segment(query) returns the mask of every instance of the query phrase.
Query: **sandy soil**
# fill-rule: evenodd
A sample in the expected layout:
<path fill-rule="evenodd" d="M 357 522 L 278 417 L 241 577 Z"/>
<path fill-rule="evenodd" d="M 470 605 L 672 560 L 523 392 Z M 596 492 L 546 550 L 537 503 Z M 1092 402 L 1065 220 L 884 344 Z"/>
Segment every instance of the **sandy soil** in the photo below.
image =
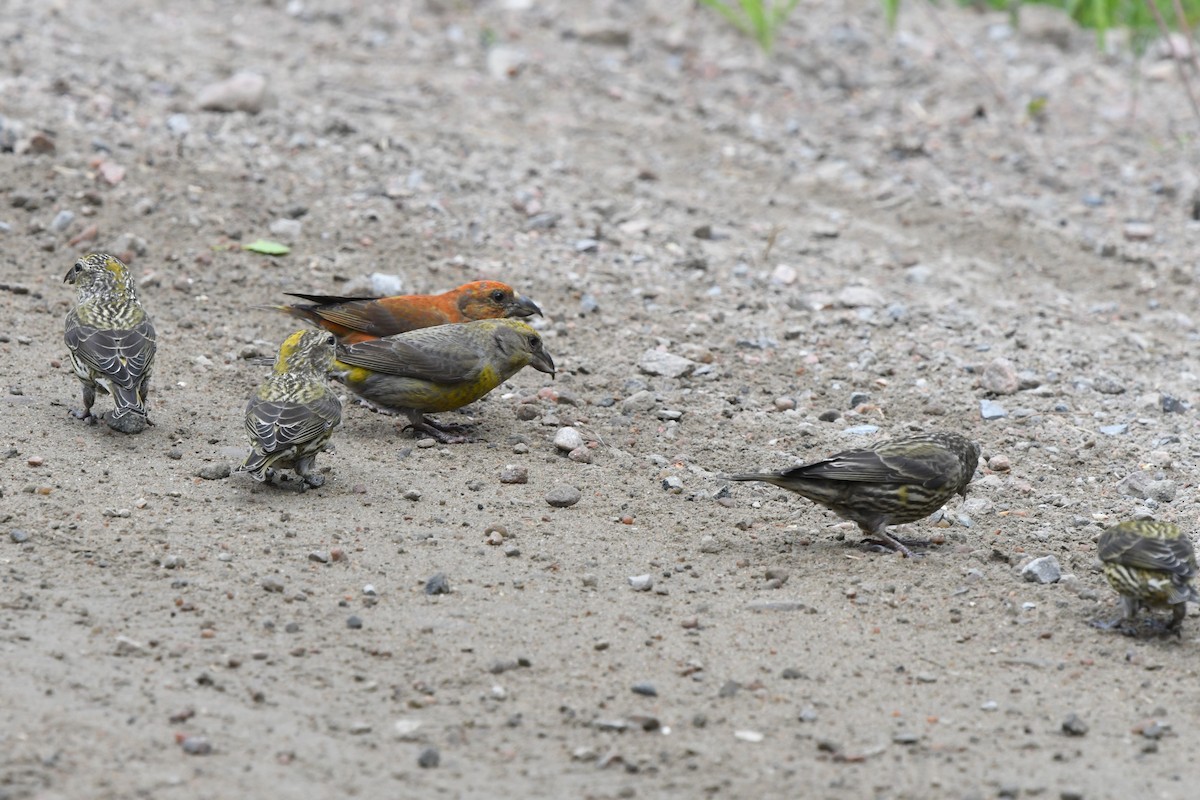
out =
<path fill-rule="evenodd" d="M 167 2 L 11 0 L 0 22 L 0 410 L 7 450 L 0 478 L 0 649 L 0 798 L 458 797 L 1181 798 L 1194 794 L 1200 727 L 1196 618 L 1178 639 L 1104 634 L 1087 623 L 1117 614 L 1115 598 L 1095 568 L 1095 536 L 1108 523 L 1143 513 L 1196 529 L 1196 320 L 1195 123 L 1172 64 L 1148 54 L 1136 82 L 1128 51 L 1098 52 L 1093 38 L 1040 17 L 1014 32 L 1005 16 L 907 4 L 898 32 L 887 32 L 875 2 L 804 2 L 768 60 L 715 15 L 688 2 Z M 470 409 L 482 442 L 425 448 L 383 417 L 349 406 L 321 489 L 301 494 L 219 474 L 243 453 L 242 406 L 293 321 L 257 306 L 283 301 L 282 291 L 349 292 L 374 272 L 400 275 L 405 291 L 440 291 L 477 277 L 505 279 L 543 305 L 545 342 L 562 370 L 554 383 L 529 369 Z M 944 539 L 916 563 L 857 548 L 858 531 L 802 500 L 766 486 L 728 484 L 722 473 L 785 466 L 888 435 L 932 428 L 962 431 L 981 443 L 985 457 L 969 498 L 905 532 Z M 160 334 L 151 430 L 130 438 L 67 417 L 80 398 L 61 337 L 72 290 L 60 281 L 78 254 L 98 248 L 129 256 Z M 246 69 L 266 77 L 269 99 L 260 113 L 200 111 L 203 88 Z M 593 444 L 591 464 L 569 460 L 552 441 L 569 424 Z M 1022 565 L 1053 554 L 1065 577 L 1046 586 L 1022 579 Z M 690 359 L 678 378 L 646 373 L 649 350 Z M 274 259 L 239 249 L 255 238 L 288 239 L 292 254 Z M 554 509 L 544 498 L 560 484 L 581 490 L 577 505 Z M 509 463 L 528 469 L 526 485 L 499 482 Z M 440 572 L 452 591 L 429 596 L 425 583 Z"/>

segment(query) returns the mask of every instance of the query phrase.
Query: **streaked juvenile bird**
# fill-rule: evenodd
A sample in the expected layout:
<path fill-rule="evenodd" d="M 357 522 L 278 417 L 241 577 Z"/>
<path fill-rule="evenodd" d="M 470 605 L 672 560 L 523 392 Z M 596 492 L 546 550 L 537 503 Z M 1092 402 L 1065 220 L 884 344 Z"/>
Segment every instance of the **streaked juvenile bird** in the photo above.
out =
<path fill-rule="evenodd" d="M 1197 574 L 1197 561 L 1193 545 L 1177 526 L 1168 523 L 1145 520 L 1124 521 L 1105 530 L 1098 539 L 1098 555 L 1103 563 L 1103 573 L 1112 587 L 1121 597 L 1123 615 L 1116 621 L 1095 623 L 1098 627 L 1107 628 L 1123 627 L 1132 622 L 1141 608 L 1170 608 L 1173 614 L 1167 630 L 1178 632 L 1186 615 L 1186 602 L 1200 602 L 1194 579 Z"/>
<path fill-rule="evenodd" d="M 343 345 L 439 325 L 485 319 L 523 317 L 542 314 L 541 310 L 532 300 L 520 295 L 509 285 L 494 281 L 475 281 L 438 295 L 407 295 L 378 298 L 360 298 L 288 293 L 294 297 L 307 300 L 308 304 L 272 306 L 279 310 L 322 327 L 336 334 Z"/>
<path fill-rule="evenodd" d="M 97 391 L 113 396 L 115 408 L 105 416 L 110 429 L 125 433 L 141 433 L 149 423 L 145 403 L 156 350 L 156 332 L 138 297 L 134 280 L 127 266 L 114 256 L 103 253 L 93 253 L 77 260 L 63 280 L 77 287 L 77 299 L 65 318 L 65 338 L 74 370 L 82 385 L 83 409 L 70 411 L 77 418 L 93 423 L 98 420 L 92 413 Z"/>
<path fill-rule="evenodd" d="M 844 451 L 822 460 L 781 472 L 732 475 L 730 479 L 737 481 L 764 481 L 796 493 L 829 509 L 839 516 L 855 523 L 878 543 L 909 557 L 913 554 L 906 545 L 888 533 L 887 526 L 917 521 L 938 510 L 955 494 L 966 496 L 967 486 L 974 476 L 980 453 L 979 445 L 958 434 L 941 432 L 915 435 L 879 442 L 866 449 Z"/>
<path fill-rule="evenodd" d="M 537 331 L 522 321 L 510 319 L 490 319 L 426 328 L 380 339 L 339 346 L 334 378 L 377 409 L 408 415 L 412 427 L 446 443 L 466 441 L 464 437 L 450 434 L 463 426 L 444 426 L 425 418 L 425 414 L 453 410 L 477 401 L 527 365 L 553 376 L 556 368 Z"/>
<path fill-rule="evenodd" d="M 302 479 L 301 490 L 307 485 L 317 487 L 325 482 L 325 476 L 313 473 L 315 458 L 323 450 L 341 419 L 342 407 L 338 398 L 328 385 L 326 375 L 334 368 L 336 339 L 328 331 L 306 330 L 293 333 L 280 346 L 273 372 L 249 400 L 245 413 L 245 428 L 252 444 L 251 452 L 238 470 L 248 472 L 259 482 L 273 478 L 276 470 L 291 469 Z"/>

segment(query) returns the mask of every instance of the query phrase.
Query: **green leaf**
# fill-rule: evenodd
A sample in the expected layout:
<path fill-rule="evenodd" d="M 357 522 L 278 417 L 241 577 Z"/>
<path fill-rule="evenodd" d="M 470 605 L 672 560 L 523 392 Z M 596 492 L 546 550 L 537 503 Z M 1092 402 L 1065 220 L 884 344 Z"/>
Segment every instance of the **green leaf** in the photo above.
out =
<path fill-rule="evenodd" d="M 273 256 L 280 256 L 290 254 L 290 247 L 280 243 L 268 240 L 259 239 L 250 243 L 243 245 L 241 249 L 253 252 Z"/>

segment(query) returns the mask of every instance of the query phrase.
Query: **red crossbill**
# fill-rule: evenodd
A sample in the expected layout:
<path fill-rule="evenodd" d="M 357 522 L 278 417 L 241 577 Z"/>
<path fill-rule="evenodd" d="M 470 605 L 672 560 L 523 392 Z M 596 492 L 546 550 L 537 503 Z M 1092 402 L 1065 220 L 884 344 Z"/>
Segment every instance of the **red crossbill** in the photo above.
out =
<path fill-rule="evenodd" d="M 288 293 L 311 303 L 272 307 L 336 333 L 341 343 L 348 344 L 439 325 L 485 319 L 520 317 L 542 314 L 541 309 L 532 301 L 518 294 L 507 284 L 494 281 L 475 281 L 438 295 L 408 295 L 379 298 L 358 298 Z"/>

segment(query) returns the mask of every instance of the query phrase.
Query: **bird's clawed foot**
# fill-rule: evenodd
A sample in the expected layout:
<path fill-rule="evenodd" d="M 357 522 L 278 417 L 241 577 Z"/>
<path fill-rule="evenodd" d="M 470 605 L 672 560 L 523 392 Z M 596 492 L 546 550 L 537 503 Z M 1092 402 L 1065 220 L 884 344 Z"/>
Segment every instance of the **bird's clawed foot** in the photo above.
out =
<path fill-rule="evenodd" d="M 478 441 L 470 433 L 475 425 L 466 425 L 441 423 L 428 418 L 406 425 L 405 429 L 411 428 L 415 432 L 421 432 L 444 444 L 458 444 Z"/>
<path fill-rule="evenodd" d="M 1180 638 L 1182 634 L 1181 626 L 1154 618 L 1146 617 L 1139 624 L 1138 620 L 1122 617 L 1114 620 L 1092 620 L 1089 624 L 1093 627 L 1101 630 L 1113 632 L 1132 637 L 1145 636 L 1164 636 L 1172 634 Z"/>
<path fill-rule="evenodd" d="M 861 545 L 876 552 L 888 553 L 893 552 L 899 552 L 904 558 L 921 559 L 926 554 L 912 551 L 909 546 L 929 546 L 929 541 L 903 541 L 886 535 L 875 538 L 862 539 Z"/>
<path fill-rule="evenodd" d="M 73 409 L 68 410 L 71 416 L 84 422 L 90 425 L 95 425 L 99 423 L 99 418 L 92 414 L 90 408 L 81 411 Z"/>

